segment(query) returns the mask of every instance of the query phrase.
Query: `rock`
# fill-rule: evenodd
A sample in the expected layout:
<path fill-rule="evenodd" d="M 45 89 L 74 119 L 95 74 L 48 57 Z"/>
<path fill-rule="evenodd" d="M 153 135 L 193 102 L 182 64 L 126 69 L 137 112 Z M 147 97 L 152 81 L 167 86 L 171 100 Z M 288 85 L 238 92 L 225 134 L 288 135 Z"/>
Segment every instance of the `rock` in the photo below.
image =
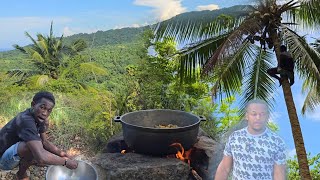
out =
<path fill-rule="evenodd" d="M 191 170 L 188 164 L 174 158 L 166 158 L 156 157 L 132 153 L 120 154 L 122 153 L 104 153 L 98 155 L 94 158 L 93 163 L 104 171 L 106 178 L 104 179 L 113 180 L 134 180 L 138 179 L 151 180 L 155 179 L 178 180 L 187 180 Z"/>

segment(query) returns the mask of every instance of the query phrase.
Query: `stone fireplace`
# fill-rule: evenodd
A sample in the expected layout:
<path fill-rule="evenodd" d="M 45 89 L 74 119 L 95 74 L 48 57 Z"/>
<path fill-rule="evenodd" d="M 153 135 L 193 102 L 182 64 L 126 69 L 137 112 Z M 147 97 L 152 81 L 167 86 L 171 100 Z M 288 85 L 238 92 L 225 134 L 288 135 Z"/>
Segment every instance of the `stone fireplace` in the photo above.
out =
<path fill-rule="evenodd" d="M 158 179 L 171 180 L 208 180 L 213 178 L 216 168 L 222 157 L 220 155 L 222 150 L 221 145 L 209 137 L 200 129 L 197 137 L 197 141 L 194 145 L 188 152 L 192 151 L 188 157 L 190 165 L 187 160 L 181 160 L 177 158 L 175 154 L 163 156 L 153 156 L 135 153 L 132 149 L 128 148 L 123 138 L 122 133 L 120 133 L 111 138 L 101 154 L 97 155 L 94 159 L 93 163 L 104 173 L 104 179 L 113 180 L 154 180 Z"/>

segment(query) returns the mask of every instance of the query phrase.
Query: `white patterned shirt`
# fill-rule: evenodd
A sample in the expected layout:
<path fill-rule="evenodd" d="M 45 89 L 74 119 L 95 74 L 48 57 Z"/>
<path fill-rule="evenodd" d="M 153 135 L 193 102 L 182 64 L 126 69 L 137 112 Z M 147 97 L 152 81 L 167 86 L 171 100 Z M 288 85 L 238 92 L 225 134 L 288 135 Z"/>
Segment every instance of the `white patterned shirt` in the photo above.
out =
<path fill-rule="evenodd" d="M 232 180 L 273 180 L 273 168 L 274 164 L 282 165 L 286 163 L 286 147 L 284 141 L 276 134 L 267 128 L 262 134 L 258 135 L 253 135 L 248 132 L 247 127 L 236 131 L 231 134 L 225 147 L 224 154 L 226 156 L 233 156 L 233 171 Z"/>

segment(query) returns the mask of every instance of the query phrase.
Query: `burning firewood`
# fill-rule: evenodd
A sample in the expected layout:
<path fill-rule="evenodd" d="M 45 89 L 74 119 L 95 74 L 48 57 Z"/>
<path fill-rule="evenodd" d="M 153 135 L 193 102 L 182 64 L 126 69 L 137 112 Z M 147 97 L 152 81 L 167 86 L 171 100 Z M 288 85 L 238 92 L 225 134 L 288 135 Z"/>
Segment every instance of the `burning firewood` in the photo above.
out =
<path fill-rule="evenodd" d="M 192 149 L 191 149 L 187 151 L 185 151 L 185 150 L 181 144 L 179 143 L 174 143 L 169 146 L 171 146 L 176 148 L 177 149 L 177 153 L 175 154 L 176 158 L 188 163 L 190 166 L 190 155 L 192 151 Z"/>
<path fill-rule="evenodd" d="M 202 180 L 202 178 L 193 168 L 192 171 L 191 171 L 193 175 L 196 180 Z"/>

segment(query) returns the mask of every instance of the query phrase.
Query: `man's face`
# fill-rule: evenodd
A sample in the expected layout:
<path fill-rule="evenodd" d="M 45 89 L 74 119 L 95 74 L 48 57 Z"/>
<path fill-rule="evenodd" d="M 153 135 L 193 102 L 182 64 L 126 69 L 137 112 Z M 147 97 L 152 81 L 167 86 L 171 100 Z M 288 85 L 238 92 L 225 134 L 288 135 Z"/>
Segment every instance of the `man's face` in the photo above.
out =
<path fill-rule="evenodd" d="M 53 102 L 45 98 L 42 98 L 38 103 L 32 102 L 32 105 L 35 118 L 38 123 L 43 123 L 49 116 L 54 106 Z"/>
<path fill-rule="evenodd" d="M 263 132 L 264 132 L 266 126 L 269 118 L 269 114 L 267 110 L 267 108 L 265 104 L 253 103 L 248 106 L 246 114 L 246 118 L 248 121 L 248 131 L 253 134 L 259 134 Z"/>

